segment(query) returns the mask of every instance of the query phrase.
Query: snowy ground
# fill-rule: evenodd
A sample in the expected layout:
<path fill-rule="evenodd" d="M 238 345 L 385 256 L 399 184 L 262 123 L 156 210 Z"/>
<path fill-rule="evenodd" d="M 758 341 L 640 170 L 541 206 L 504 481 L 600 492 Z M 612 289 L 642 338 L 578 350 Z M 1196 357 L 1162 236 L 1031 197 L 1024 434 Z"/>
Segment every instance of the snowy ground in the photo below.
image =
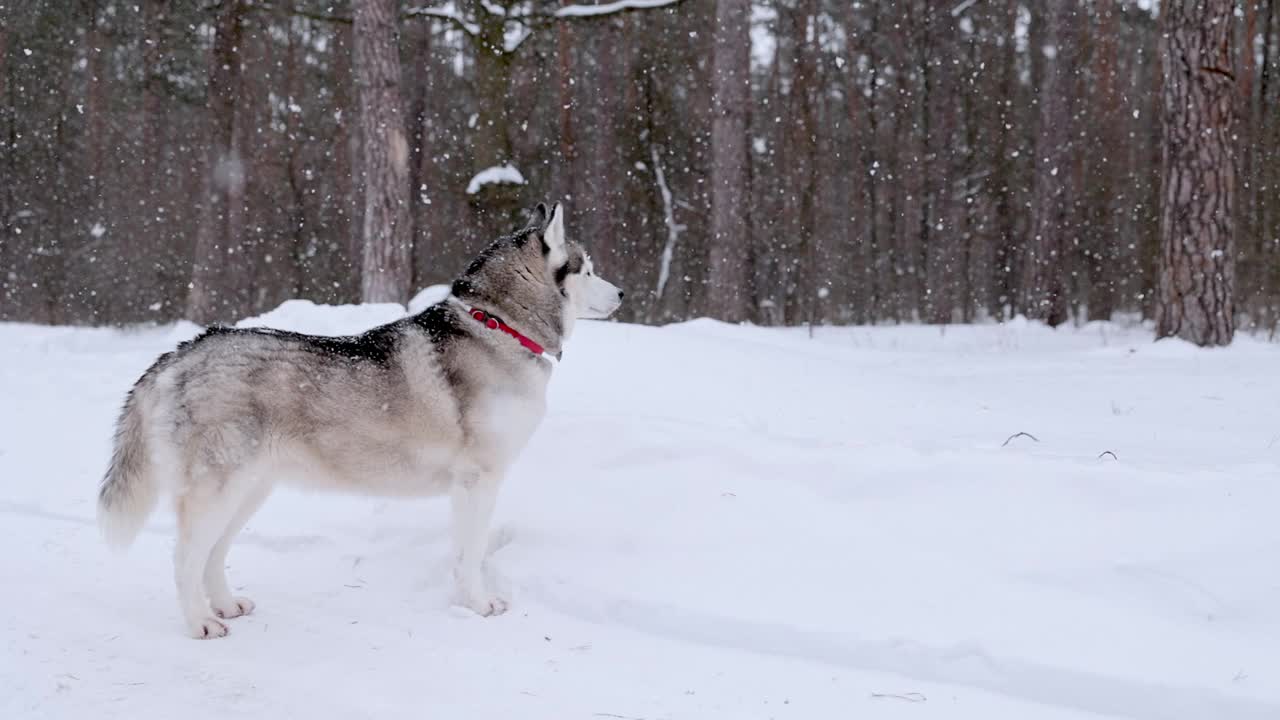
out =
<path fill-rule="evenodd" d="M 1054 332 L 1038 326 L 921 327 L 764 331 L 702 321 L 662 328 L 584 322 L 553 379 L 549 417 L 510 477 L 498 510 L 502 544 L 490 565 L 514 598 L 511 613 L 486 620 L 449 606 L 446 503 L 278 493 L 251 524 L 229 559 L 232 583 L 259 605 L 222 640 L 201 643 L 184 637 L 171 581 L 172 517 L 159 512 L 128 556 L 109 554 L 93 526 L 93 499 L 121 396 L 153 357 L 194 332 L 191 326 L 130 332 L 0 325 L 0 588 L 0 717 L 7 718 L 597 718 L 847 718 L 1243 720 L 1280 718 L 1280 348 L 1243 338 L 1226 351 L 1201 351 L 1109 325 Z M 297 304 L 269 318 L 298 329 L 347 333 L 397 315 L 395 306 L 319 309 Z"/>

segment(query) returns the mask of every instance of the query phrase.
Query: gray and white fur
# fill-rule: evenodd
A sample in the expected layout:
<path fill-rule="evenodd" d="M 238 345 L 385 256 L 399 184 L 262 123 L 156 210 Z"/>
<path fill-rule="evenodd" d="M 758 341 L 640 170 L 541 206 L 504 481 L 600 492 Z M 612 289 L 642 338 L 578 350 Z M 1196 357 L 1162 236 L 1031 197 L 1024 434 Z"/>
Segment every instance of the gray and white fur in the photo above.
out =
<path fill-rule="evenodd" d="M 419 313 L 352 337 L 324 337 L 267 329 L 213 328 L 158 359 L 130 391 L 117 425 L 113 456 L 99 492 L 98 521 L 109 544 L 130 544 L 162 495 L 173 497 L 178 531 L 174 568 L 181 610 L 190 633 L 197 638 L 221 637 L 229 631 L 224 621 L 253 611 L 254 603 L 231 593 L 223 568 L 232 540 L 279 483 L 388 496 L 450 495 L 452 503 L 458 601 L 483 616 L 505 612 L 507 601 L 486 589 L 482 574 L 491 516 L 502 477 L 544 416 L 546 387 L 553 365 L 578 318 L 605 318 L 619 307 L 623 292 L 594 274 L 590 259 L 578 243 L 566 241 L 562 208 L 558 204 L 549 212 L 539 204 L 532 225 L 487 247 L 453 284 L 451 296 Z M 545 355 L 535 355 L 511 336 L 475 320 L 468 309 L 481 308 L 545 348 Z"/>

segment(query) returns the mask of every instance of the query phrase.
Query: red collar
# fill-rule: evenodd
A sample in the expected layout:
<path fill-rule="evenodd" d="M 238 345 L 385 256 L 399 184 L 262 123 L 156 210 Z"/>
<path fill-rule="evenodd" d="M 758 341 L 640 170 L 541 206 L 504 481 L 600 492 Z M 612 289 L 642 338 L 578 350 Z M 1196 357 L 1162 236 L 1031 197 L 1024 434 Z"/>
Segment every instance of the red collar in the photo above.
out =
<path fill-rule="evenodd" d="M 492 314 L 476 308 L 469 308 L 469 315 L 490 329 L 500 330 L 514 338 L 525 348 L 536 356 L 542 356 L 544 352 L 544 347 L 517 331 Z"/>

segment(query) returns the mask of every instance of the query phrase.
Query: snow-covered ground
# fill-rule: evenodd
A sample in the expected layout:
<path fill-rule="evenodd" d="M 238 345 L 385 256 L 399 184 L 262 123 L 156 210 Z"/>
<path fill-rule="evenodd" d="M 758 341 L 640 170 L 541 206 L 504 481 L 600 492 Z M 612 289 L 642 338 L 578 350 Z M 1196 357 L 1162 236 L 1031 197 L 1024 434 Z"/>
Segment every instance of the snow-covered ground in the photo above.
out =
<path fill-rule="evenodd" d="M 699 321 L 662 328 L 583 322 L 552 382 L 549 417 L 512 473 L 500 503 L 492 572 L 514 600 L 506 616 L 484 619 L 450 606 L 446 503 L 278 492 L 250 525 L 229 558 L 232 585 L 259 605 L 226 639 L 199 643 L 184 636 L 171 581 L 172 516 L 160 511 L 128 555 L 109 554 L 93 527 L 94 497 L 122 394 L 155 356 L 196 331 L 192 325 L 133 331 L 0 325 L 0 588 L 0 718 L 275 718 L 659 719 L 846 718 L 1244 720 L 1280 717 L 1280 348 L 1242 337 L 1228 350 L 1203 351 L 1109 324 L 1054 331 L 1035 325 L 984 326 L 769 330 Z M 398 315 L 398 306 L 319 308 L 297 302 L 265 317 L 272 323 L 312 331 L 351 332 Z"/>

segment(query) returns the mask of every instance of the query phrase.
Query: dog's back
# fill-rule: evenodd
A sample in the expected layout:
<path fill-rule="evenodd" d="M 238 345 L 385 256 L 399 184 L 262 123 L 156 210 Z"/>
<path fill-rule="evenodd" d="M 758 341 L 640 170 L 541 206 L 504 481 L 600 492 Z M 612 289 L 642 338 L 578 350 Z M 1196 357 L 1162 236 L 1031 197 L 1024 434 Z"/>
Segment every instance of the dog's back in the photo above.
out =
<path fill-rule="evenodd" d="M 113 542 L 128 542 L 163 490 L 182 496 L 194 484 L 219 484 L 255 462 L 282 480 L 314 486 L 393 494 L 437 494 L 444 489 L 420 472 L 428 448 L 444 462 L 460 442 L 458 398 L 442 368 L 441 332 L 427 330 L 434 308 L 426 318 L 407 318 L 354 337 L 323 337 L 266 329 L 214 328 L 185 345 L 147 372 L 132 392 L 119 421 L 115 455 L 100 493 L 100 506 Z"/>

